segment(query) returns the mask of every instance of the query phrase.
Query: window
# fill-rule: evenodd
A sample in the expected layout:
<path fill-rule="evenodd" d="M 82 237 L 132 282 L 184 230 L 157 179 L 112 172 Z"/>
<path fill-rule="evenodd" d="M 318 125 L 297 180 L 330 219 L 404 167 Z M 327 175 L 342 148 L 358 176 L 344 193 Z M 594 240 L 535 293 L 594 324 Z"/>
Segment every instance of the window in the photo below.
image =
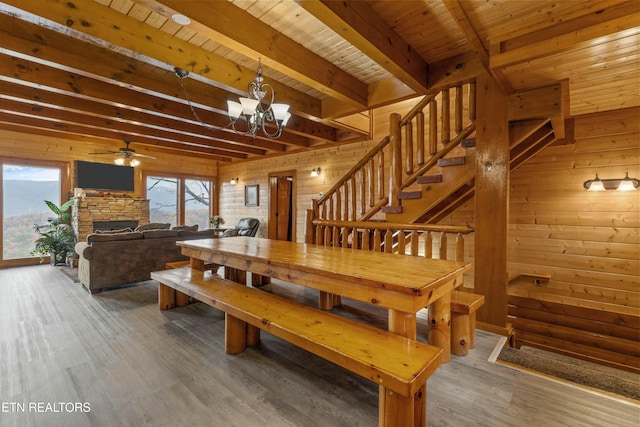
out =
<path fill-rule="evenodd" d="M 43 201 L 47 200 L 59 205 L 64 201 L 61 196 L 63 188 L 67 188 L 66 166 L 58 163 L 35 163 L 30 161 L 14 162 L 2 161 L 2 264 L 5 265 L 8 260 L 12 265 L 28 264 L 40 259 L 30 254 L 34 247 L 34 240 L 38 237 L 34 232 L 34 224 L 45 224 L 52 213 Z M 25 262 L 15 262 L 23 259 Z"/>
<path fill-rule="evenodd" d="M 211 205 L 213 182 L 209 179 L 200 179 L 192 177 L 155 175 L 146 175 L 146 198 L 150 200 L 150 222 L 156 222 L 169 223 L 173 226 L 180 225 L 191 225 L 198 224 L 200 230 L 209 228 L 209 219 L 211 215 Z"/>

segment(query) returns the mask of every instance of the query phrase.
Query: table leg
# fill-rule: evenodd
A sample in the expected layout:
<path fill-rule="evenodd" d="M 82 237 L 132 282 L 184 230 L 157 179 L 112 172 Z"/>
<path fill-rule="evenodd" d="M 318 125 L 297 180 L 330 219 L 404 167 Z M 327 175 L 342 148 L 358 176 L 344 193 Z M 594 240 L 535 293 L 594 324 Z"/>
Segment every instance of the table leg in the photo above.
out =
<path fill-rule="evenodd" d="M 415 313 L 408 313 L 390 309 L 388 311 L 388 330 L 395 333 L 415 340 L 417 336 L 416 316 Z"/>
<path fill-rule="evenodd" d="M 442 358 L 442 363 L 450 362 L 451 344 L 451 324 L 450 320 L 451 314 L 451 294 L 447 293 L 428 306 L 428 324 L 429 328 L 428 339 L 429 344 L 443 349 Z"/>

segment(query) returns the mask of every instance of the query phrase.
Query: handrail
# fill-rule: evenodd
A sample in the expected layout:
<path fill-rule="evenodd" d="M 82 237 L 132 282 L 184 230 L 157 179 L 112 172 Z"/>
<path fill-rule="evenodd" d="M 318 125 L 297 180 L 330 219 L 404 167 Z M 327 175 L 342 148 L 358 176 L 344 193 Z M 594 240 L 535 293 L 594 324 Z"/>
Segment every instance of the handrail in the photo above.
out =
<path fill-rule="evenodd" d="M 317 219 L 312 221 L 313 226 L 337 227 L 344 228 L 382 230 L 425 231 L 468 234 L 474 232 L 474 228 L 467 224 L 463 225 L 447 225 L 433 224 L 411 223 L 396 223 L 384 222 L 362 221 L 345 221 L 323 220 Z"/>

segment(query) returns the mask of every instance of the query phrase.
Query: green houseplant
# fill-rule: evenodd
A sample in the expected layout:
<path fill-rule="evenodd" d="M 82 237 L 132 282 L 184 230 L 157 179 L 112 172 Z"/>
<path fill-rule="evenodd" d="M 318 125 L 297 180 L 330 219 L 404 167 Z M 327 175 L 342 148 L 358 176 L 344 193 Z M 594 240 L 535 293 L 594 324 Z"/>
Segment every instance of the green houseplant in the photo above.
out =
<path fill-rule="evenodd" d="M 34 255 L 39 255 L 42 263 L 46 255 L 51 255 L 51 265 L 65 264 L 67 255 L 73 253 L 76 240 L 75 234 L 70 224 L 71 216 L 70 209 L 75 200 L 71 199 L 59 206 L 50 201 L 45 200 L 45 203 L 56 216 L 48 218 L 48 223 L 43 225 L 34 224 L 34 230 L 39 236 L 34 243 L 34 249 L 30 252 Z"/>

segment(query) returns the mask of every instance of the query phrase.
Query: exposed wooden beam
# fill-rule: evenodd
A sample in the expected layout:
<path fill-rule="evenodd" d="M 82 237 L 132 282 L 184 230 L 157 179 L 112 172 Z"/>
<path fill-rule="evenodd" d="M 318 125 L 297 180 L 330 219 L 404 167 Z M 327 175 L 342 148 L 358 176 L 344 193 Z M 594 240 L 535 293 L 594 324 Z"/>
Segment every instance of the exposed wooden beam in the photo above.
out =
<path fill-rule="evenodd" d="M 354 46 L 383 67 L 419 95 L 427 92 L 427 74 L 428 64 L 379 16 L 372 10 L 366 2 L 351 1 L 296 0 L 297 3 Z"/>
<path fill-rule="evenodd" d="M 246 93 L 246 84 L 255 77 L 255 71 L 240 66 L 233 62 L 143 23 L 92 0 L 75 0 L 71 2 L 63 0 L 7 0 L 5 3 L 50 20 L 58 24 L 138 53 L 142 57 L 152 58 L 163 63 L 182 68 L 235 90 L 239 93 Z M 272 85 L 282 98 L 287 100 L 293 111 L 312 117 L 320 118 L 320 102 L 311 96 L 274 81 Z"/>
<path fill-rule="evenodd" d="M 149 64 L 99 47 L 33 24 L 0 13 L 0 28 L 11 31 L 0 31 L 0 36 L 4 48 L 31 57 L 60 64 L 62 68 L 69 68 L 78 74 L 90 77 L 100 76 L 110 83 L 132 85 L 149 94 L 165 96 L 169 99 L 184 103 L 184 95 L 180 88 L 178 79 L 173 72 L 158 68 Z M 214 86 L 200 82 L 194 79 L 188 79 L 184 81 L 191 98 L 195 103 L 214 107 L 213 112 L 217 112 L 221 115 L 210 125 L 224 128 L 228 123 L 226 112 L 226 101 L 231 94 Z M 288 124 L 283 139 L 289 133 L 300 136 L 307 136 L 328 143 L 337 141 L 336 129 L 325 124 L 298 116 L 293 116 Z M 259 146 L 278 151 L 277 142 L 271 140 L 257 139 Z"/>
<path fill-rule="evenodd" d="M 353 105 L 361 110 L 366 109 L 367 93 L 367 86 L 363 83 L 323 58 L 282 34 L 245 11 L 226 1 L 143 0 L 134 0 L 169 19 L 176 11 L 191 18 L 192 22 L 186 26 L 197 32 L 248 57 L 261 57 L 264 64 L 343 102 Z"/>
<path fill-rule="evenodd" d="M 533 60 L 541 57 L 581 48 L 590 44 L 595 39 L 638 27 L 640 22 L 640 14 L 637 1 L 634 0 L 600 9 L 564 22 L 558 22 L 546 28 L 504 39 L 491 40 L 491 57 L 490 64 L 492 68 L 506 67 Z"/>
<path fill-rule="evenodd" d="M 470 46 L 473 48 L 474 52 L 478 57 L 481 63 L 485 68 L 496 80 L 503 90 L 508 93 L 513 91 L 513 87 L 504 74 L 501 69 L 493 68 L 490 65 L 489 54 L 485 46 L 472 23 L 465 12 L 460 0 L 443 0 L 443 1 L 449 12 L 457 23 L 459 27 L 463 32 Z"/>

